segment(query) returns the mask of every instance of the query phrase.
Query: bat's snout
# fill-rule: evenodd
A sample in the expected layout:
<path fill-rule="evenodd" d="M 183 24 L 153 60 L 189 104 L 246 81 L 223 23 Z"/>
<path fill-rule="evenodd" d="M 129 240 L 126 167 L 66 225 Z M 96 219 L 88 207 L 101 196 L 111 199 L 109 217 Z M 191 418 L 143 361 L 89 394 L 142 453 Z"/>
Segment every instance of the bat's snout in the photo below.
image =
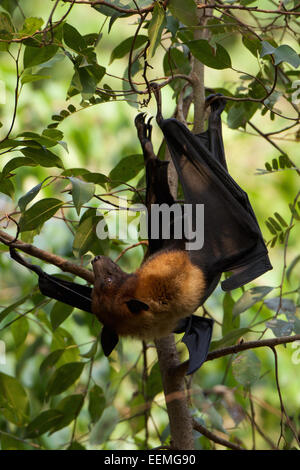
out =
<path fill-rule="evenodd" d="M 90 262 L 93 264 L 98 261 L 102 261 L 106 258 L 108 257 L 102 255 L 98 255 Z"/>

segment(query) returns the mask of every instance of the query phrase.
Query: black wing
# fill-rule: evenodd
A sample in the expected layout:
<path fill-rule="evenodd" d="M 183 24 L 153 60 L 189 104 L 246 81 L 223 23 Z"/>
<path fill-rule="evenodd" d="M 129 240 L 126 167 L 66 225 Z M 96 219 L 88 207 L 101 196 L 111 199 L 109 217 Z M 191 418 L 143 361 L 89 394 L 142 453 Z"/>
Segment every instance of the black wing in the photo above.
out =
<path fill-rule="evenodd" d="M 227 291 L 241 286 L 261 275 L 272 268 L 267 254 L 267 250 L 258 224 L 247 195 L 232 178 L 227 171 L 223 145 L 220 115 L 226 104 L 221 97 L 213 103 L 207 131 L 201 134 L 194 135 L 180 122 L 175 119 L 157 119 L 163 132 L 182 185 L 186 204 L 190 204 L 194 207 L 198 204 L 204 204 L 204 244 L 202 249 L 189 251 L 191 260 L 204 271 L 208 282 L 208 287 L 202 302 L 208 297 L 217 284 L 223 272 L 233 271 L 232 276 L 221 283 L 222 288 Z M 195 216 L 194 210 L 191 222 L 194 231 L 196 229 Z"/>
<path fill-rule="evenodd" d="M 192 315 L 182 320 L 174 332 L 179 333 L 186 332 L 182 338 L 182 342 L 187 346 L 189 353 L 189 362 L 187 374 L 191 374 L 201 367 L 201 365 L 205 362 L 208 352 L 213 330 L 213 319 Z"/>
<path fill-rule="evenodd" d="M 91 313 L 92 313 L 91 306 L 91 296 L 92 288 L 79 284 L 61 279 L 55 276 L 45 273 L 39 266 L 31 264 L 26 261 L 17 253 L 15 249 L 10 248 L 10 254 L 13 259 L 24 266 L 33 271 L 39 276 L 39 287 L 42 294 L 49 297 L 85 311 Z"/>

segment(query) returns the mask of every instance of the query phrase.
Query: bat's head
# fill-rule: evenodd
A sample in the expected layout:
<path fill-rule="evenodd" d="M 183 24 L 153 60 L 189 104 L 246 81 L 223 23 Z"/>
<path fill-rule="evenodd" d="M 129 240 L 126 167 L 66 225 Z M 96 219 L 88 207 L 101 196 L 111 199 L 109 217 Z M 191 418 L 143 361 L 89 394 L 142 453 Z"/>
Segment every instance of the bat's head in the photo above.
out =
<path fill-rule="evenodd" d="M 103 324 L 118 332 L 124 323 L 124 319 L 129 314 L 135 314 L 141 311 L 150 308 L 146 304 L 134 298 L 134 293 L 136 286 L 136 275 L 125 273 L 116 263 L 106 256 L 96 256 L 92 262 L 95 279 L 92 295 L 92 309 L 95 314 Z"/>
<path fill-rule="evenodd" d="M 92 263 L 95 279 L 94 287 L 94 291 L 97 291 L 97 295 L 101 298 L 101 301 L 106 302 L 111 301 L 117 294 L 124 283 L 130 276 L 130 275 L 126 273 L 113 261 L 108 257 L 99 255 L 93 259 Z"/>

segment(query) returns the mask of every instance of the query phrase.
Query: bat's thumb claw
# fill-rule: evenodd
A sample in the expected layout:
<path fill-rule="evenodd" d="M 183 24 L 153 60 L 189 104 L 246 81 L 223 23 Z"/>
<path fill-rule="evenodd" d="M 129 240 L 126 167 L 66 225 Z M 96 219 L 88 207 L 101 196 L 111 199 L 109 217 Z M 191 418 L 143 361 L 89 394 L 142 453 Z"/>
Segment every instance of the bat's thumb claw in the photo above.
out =
<path fill-rule="evenodd" d="M 206 107 L 210 106 L 212 111 L 216 111 L 220 114 L 224 109 L 226 105 L 226 100 L 222 94 L 220 93 L 216 93 L 214 94 L 210 94 L 210 95 L 206 97 L 205 104 Z"/>
<path fill-rule="evenodd" d="M 142 113 L 144 112 L 140 113 L 135 117 L 135 123 L 136 127 L 138 125 L 144 124 L 146 113 Z"/>

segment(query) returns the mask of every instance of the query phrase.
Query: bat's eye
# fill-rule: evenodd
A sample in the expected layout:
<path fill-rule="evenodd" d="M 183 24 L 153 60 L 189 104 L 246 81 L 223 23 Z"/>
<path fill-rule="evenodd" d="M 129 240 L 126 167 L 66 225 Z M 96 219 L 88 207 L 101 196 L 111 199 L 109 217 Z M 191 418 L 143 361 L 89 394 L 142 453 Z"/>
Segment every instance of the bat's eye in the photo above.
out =
<path fill-rule="evenodd" d="M 106 280 L 106 284 L 109 286 L 113 285 L 112 284 L 112 278 L 111 277 L 107 277 Z"/>

